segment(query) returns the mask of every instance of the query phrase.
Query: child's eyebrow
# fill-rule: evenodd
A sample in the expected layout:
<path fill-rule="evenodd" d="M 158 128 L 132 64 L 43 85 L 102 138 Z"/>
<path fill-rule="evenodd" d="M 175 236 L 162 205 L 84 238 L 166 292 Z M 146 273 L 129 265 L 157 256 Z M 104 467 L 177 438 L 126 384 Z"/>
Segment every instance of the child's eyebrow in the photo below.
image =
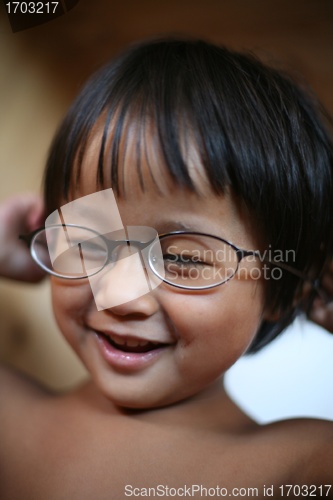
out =
<path fill-rule="evenodd" d="M 207 226 L 199 222 L 200 223 L 192 222 L 194 223 L 188 222 L 188 223 L 181 221 L 173 220 L 175 221 L 166 221 L 156 222 L 154 226 L 158 234 L 162 234 L 171 232 L 176 231 L 187 231 L 201 233 L 207 233 Z M 214 231 L 212 227 L 209 232 L 213 234 L 220 233 L 219 236 L 223 238 L 227 236 L 220 231 Z"/>
<path fill-rule="evenodd" d="M 191 224 L 186 224 L 182 222 L 178 221 L 162 221 L 160 222 L 155 224 L 155 228 L 159 234 L 167 233 L 175 231 L 183 230 L 184 231 L 196 231 L 200 232 L 200 229 Z"/>
<path fill-rule="evenodd" d="M 195 221 L 187 223 L 182 221 L 172 220 L 174 221 L 164 221 L 156 222 L 154 226 L 153 226 L 159 235 L 176 231 L 185 231 L 201 233 L 208 233 L 212 235 L 217 236 L 231 242 L 230 235 L 226 234 L 222 227 L 215 228 L 211 227 L 207 229 L 207 225 L 202 223 L 196 223 Z"/>

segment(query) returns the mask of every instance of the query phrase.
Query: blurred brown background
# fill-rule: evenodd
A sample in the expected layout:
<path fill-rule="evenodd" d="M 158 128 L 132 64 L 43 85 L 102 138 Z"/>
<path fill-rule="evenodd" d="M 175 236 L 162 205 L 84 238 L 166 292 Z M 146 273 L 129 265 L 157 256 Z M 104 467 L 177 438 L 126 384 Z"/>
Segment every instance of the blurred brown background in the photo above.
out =
<path fill-rule="evenodd" d="M 43 167 L 49 143 L 56 127 L 73 97 L 89 74 L 131 42 L 164 34 L 179 34 L 200 37 L 238 49 L 251 50 L 265 60 L 304 77 L 314 89 L 328 110 L 333 115 L 333 0 L 121 0 L 80 0 L 77 6 L 65 15 L 49 23 L 24 31 L 12 33 L 3 5 L 0 10 L 0 201 L 13 193 L 40 190 Z M 52 319 L 48 286 L 47 282 L 37 286 L 23 285 L 0 281 L 0 357 L 45 381 L 53 387 L 64 387 L 74 382 L 85 373 L 62 340 Z"/>

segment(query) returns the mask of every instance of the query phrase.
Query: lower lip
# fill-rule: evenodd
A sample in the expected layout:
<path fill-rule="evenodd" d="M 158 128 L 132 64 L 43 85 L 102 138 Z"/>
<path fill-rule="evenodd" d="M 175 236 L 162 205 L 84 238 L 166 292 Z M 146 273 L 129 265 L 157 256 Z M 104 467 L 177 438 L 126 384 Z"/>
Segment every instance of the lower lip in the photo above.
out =
<path fill-rule="evenodd" d="M 105 360 L 114 368 L 129 371 L 135 371 L 146 368 L 155 362 L 160 357 L 167 347 L 162 347 L 143 353 L 137 353 L 125 352 L 117 349 L 110 344 L 104 336 L 95 332 L 99 348 Z"/>

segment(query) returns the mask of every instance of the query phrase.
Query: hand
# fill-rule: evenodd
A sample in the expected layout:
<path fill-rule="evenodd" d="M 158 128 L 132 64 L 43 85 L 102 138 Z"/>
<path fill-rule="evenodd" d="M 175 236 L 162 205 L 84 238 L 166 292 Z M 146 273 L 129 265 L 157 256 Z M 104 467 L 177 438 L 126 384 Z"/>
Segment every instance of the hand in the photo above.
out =
<path fill-rule="evenodd" d="M 19 195 L 8 199 L 0 204 L 0 276 L 16 280 L 31 282 L 36 282 L 42 279 L 45 274 L 34 262 L 25 243 L 18 238 L 20 234 L 26 234 L 41 226 L 44 222 L 44 213 L 42 200 L 36 195 L 29 194 L 25 195 Z"/>
<path fill-rule="evenodd" d="M 323 327 L 332 333 L 333 333 L 333 260 L 327 267 L 322 279 L 320 288 L 322 289 L 324 297 L 319 296 L 315 298 L 309 316 L 310 319 L 319 325 Z"/>

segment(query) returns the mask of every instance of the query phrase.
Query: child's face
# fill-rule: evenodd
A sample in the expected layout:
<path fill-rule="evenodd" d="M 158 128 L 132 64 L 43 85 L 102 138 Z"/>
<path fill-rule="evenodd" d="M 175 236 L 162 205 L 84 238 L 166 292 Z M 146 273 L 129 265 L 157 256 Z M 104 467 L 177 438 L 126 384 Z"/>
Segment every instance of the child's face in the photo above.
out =
<path fill-rule="evenodd" d="M 244 352 L 251 342 L 264 316 L 264 285 L 262 280 L 244 279 L 236 275 L 232 280 L 218 287 L 202 291 L 181 290 L 163 283 L 151 292 L 135 299 L 110 308 L 98 311 L 87 279 L 71 281 L 52 277 L 52 292 L 55 315 L 61 330 L 68 341 L 88 369 L 97 387 L 117 405 L 134 408 L 148 408 L 170 404 L 209 390 L 214 383 Z M 219 236 L 245 249 L 259 249 L 259 241 L 249 217 L 245 210 L 229 195 L 223 197 L 214 195 L 207 185 L 203 184 L 204 196 L 200 197 L 176 186 L 169 180 L 163 188 L 163 195 L 159 194 L 143 163 L 143 173 L 146 178 L 144 193 L 138 186 L 136 168 L 136 158 L 130 150 L 125 156 L 126 186 L 126 196 L 118 197 L 117 202 L 124 226 L 149 226 L 155 228 L 159 234 L 184 228 Z M 80 188 L 73 192 L 74 199 L 95 192 L 97 152 L 93 143 L 87 153 L 83 166 Z M 161 344 L 145 353 L 127 352 L 139 343 L 151 342 Z M 109 279 L 104 288 L 104 293 L 112 295 L 125 292 L 116 288 Z M 200 168 L 192 170 L 195 182 L 200 180 Z M 153 173 L 161 179 L 164 174 L 153 164 Z M 117 343 L 118 348 L 109 344 L 108 338 Z M 121 345 L 126 341 L 127 346 L 123 351 Z"/>

